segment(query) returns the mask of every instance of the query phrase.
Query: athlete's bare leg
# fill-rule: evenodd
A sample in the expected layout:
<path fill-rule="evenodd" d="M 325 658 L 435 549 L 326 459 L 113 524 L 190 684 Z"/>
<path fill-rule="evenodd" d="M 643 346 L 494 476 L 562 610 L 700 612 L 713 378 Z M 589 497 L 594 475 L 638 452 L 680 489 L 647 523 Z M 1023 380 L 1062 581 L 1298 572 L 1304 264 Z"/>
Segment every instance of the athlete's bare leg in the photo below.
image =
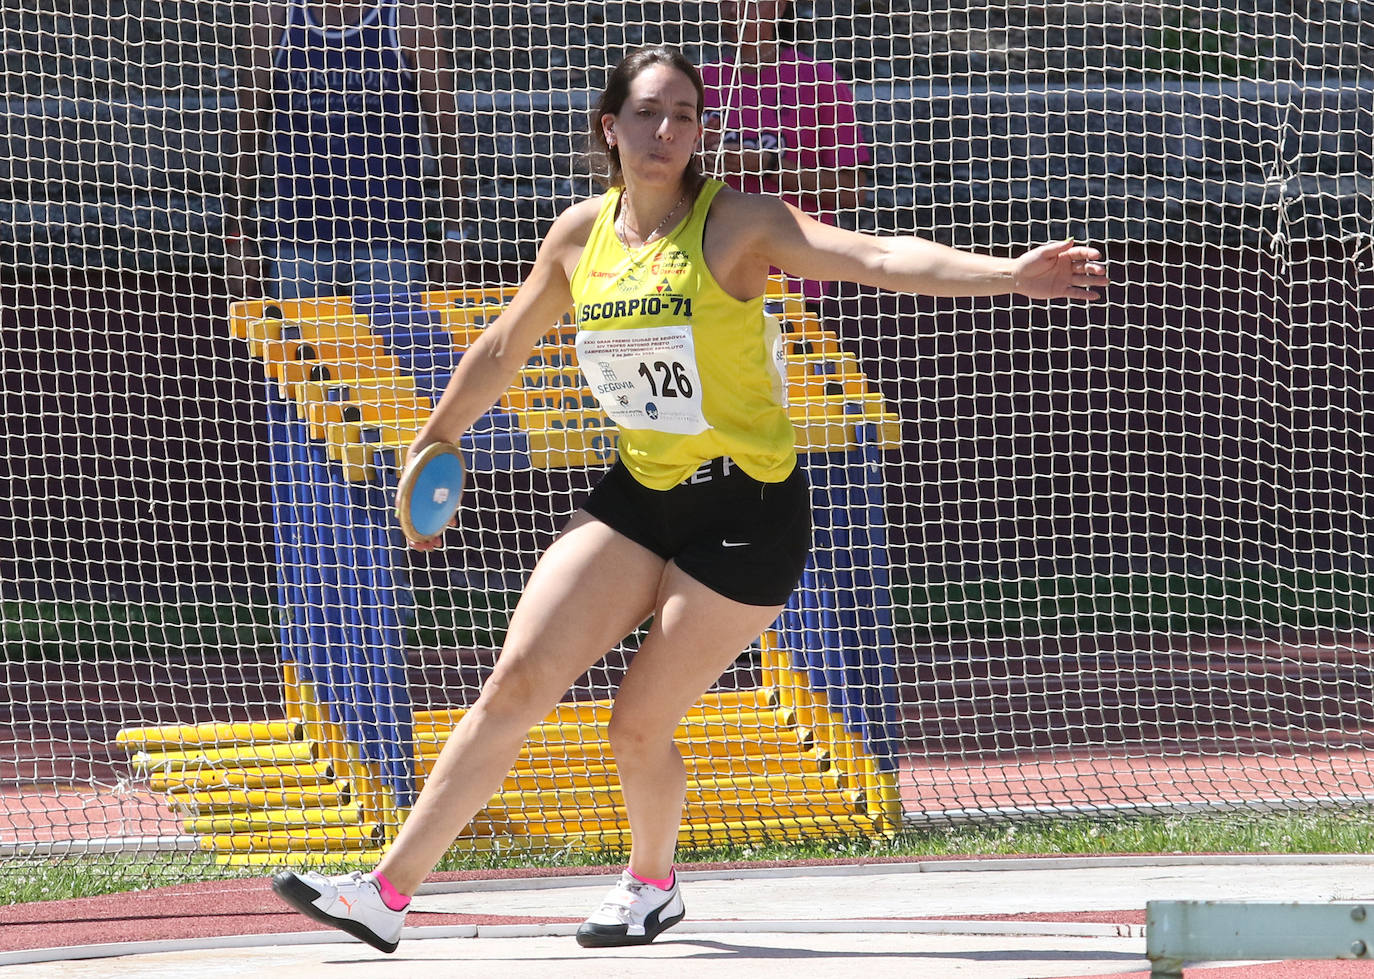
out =
<path fill-rule="evenodd" d="M 636 874 L 649 879 L 665 879 L 671 872 L 684 803 L 686 780 L 684 763 L 672 736 L 680 721 L 747 646 L 775 621 L 782 608 L 747 605 L 728 599 L 687 575 L 670 562 L 664 570 L 652 627 L 633 660 L 616 697 L 609 734 L 625 800 L 633 839 L 630 866 Z"/>
<path fill-rule="evenodd" d="M 453 730 L 415 806 L 378 868 L 402 894 L 412 894 L 465 826 L 501 787 L 532 727 L 544 719 L 576 679 L 653 613 L 665 566 L 663 559 L 586 515 L 579 512 L 539 561 L 515 610 L 500 657 L 476 704 Z"/>

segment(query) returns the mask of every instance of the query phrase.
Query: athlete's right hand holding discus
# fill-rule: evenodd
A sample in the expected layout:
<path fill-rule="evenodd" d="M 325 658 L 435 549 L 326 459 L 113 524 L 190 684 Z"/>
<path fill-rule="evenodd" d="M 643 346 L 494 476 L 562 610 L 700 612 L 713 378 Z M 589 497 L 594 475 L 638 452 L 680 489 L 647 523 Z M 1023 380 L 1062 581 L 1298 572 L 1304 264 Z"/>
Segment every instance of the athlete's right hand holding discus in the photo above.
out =
<path fill-rule="evenodd" d="M 405 824 L 373 874 L 329 878 L 285 872 L 273 879 L 276 891 L 297 908 L 390 952 L 399 937 L 408 899 L 465 826 L 500 787 L 531 728 L 548 715 L 576 679 L 646 621 L 651 622 L 618 688 L 608 730 L 632 836 L 629 864 L 617 885 L 577 933 L 583 946 L 643 944 L 686 913 L 672 866 L 686 789 L 686 772 L 673 735 L 682 717 L 748 644 L 775 621 L 800 577 L 810 548 L 810 497 L 782 394 L 785 380 L 772 354 L 777 327 L 763 309 L 770 267 L 804 278 L 851 281 L 893 290 L 945 296 L 979 296 L 1013 292 L 1039 299 L 1097 299 L 1108 280 L 1097 250 L 1065 241 L 1045 244 L 1013 259 L 981 256 L 915 237 L 873 237 L 822 224 L 777 198 L 736 192 L 700 174 L 696 153 L 702 137 L 703 87 L 695 67 L 674 48 L 646 48 L 632 53 L 615 68 L 591 116 L 593 141 L 604 151 L 611 185 L 605 194 L 570 207 L 552 224 L 526 282 L 505 311 L 469 348 L 411 450 L 412 459 L 434 442 L 456 443 L 508 388 L 537 341 L 571 306 L 576 316 L 579 367 L 619 434 L 619 458 L 540 558 L 512 616 L 500 656 L 478 699 L 452 733 Z"/>

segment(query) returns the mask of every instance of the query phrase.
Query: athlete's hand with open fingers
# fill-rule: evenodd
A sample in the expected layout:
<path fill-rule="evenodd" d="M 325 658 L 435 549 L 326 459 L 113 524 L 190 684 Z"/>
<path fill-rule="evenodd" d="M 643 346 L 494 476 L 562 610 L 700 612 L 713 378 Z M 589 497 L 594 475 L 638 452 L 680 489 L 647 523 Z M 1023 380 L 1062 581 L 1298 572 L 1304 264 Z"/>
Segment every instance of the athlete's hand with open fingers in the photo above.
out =
<path fill-rule="evenodd" d="M 1013 276 L 1016 291 L 1031 298 L 1040 299 L 1073 299 L 1096 300 L 1100 298 L 1100 290 L 1109 284 L 1106 268 L 1100 263 L 1101 253 L 1090 247 L 1077 245 L 1070 239 L 1045 244 L 1026 252 L 1015 260 Z"/>

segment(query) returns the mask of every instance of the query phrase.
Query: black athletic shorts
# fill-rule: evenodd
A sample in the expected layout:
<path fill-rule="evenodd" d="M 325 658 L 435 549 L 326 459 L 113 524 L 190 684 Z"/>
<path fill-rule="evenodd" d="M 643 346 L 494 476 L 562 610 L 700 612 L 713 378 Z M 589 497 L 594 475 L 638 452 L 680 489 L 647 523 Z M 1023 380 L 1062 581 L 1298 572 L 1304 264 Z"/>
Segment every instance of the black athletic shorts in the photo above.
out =
<path fill-rule="evenodd" d="M 751 478 L 726 456 L 707 461 L 690 477 L 667 491 L 642 486 L 619 460 L 603 477 L 582 506 L 586 512 L 664 559 L 674 561 L 684 572 L 726 597 L 744 604 L 766 606 L 785 604 L 800 579 L 811 545 L 810 493 L 803 469 L 798 465 L 782 483 L 762 483 Z"/>

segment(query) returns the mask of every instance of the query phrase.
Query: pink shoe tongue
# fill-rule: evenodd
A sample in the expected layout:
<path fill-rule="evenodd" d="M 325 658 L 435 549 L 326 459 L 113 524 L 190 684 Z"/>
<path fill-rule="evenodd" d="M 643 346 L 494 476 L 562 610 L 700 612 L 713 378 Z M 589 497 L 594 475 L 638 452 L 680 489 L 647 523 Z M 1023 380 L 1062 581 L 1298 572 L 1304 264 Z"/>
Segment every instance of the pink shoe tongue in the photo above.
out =
<path fill-rule="evenodd" d="M 644 877 L 637 874 L 632 870 L 627 870 L 631 877 L 638 881 L 666 891 L 672 888 L 675 875 L 675 871 L 670 873 L 669 877 L 661 880 L 657 880 Z"/>
<path fill-rule="evenodd" d="M 370 876 L 377 883 L 379 892 L 383 902 L 390 910 L 397 911 L 404 910 L 409 904 L 411 899 L 397 891 L 388 879 L 383 874 L 374 871 Z"/>

